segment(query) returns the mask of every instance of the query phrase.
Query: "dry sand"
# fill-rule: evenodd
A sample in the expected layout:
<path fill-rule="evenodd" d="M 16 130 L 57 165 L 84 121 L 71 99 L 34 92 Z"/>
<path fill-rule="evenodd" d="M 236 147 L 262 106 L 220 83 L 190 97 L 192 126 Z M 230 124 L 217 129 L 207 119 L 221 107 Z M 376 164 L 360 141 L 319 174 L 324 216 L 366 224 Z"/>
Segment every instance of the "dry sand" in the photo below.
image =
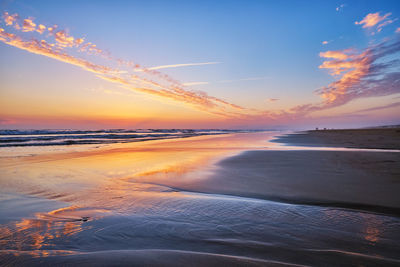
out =
<path fill-rule="evenodd" d="M 400 149 L 400 127 L 395 127 L 391 128 L 382 128 L 360 129 L 323 130 L 315 130 L 282 136 L 274 140 L 276 142 L 302 146 L 317 146 L 336 147 L 382 149 Z"/>

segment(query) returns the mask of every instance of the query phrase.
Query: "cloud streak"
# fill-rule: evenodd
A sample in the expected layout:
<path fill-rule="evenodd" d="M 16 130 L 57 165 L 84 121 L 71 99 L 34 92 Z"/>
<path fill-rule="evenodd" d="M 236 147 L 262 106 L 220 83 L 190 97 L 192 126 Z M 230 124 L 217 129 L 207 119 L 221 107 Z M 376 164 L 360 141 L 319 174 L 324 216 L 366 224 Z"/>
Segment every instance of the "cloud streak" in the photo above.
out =
<path fill-rule="evenodd" d="M 251 77 L 239 79 L 231 80 L 223 80 L 217 82 L 219 83 L 228 83 L 244 81 L 253 81 L 269 79 L 269 77 L 268 76 L 264 76 L 262 77 Z"/>
<path fill-rule="evenodd" d="M 212 65 L 216 64 L 220 64 L 222 62 L 205 62 L 203 63 L 187 63 L 181 64 L 165 65 L 150 67 L 146 69 L 151 70 L 155 70 L 171 68 L 185 67 L 192 66 Z"/>
<path fill-rule="evenodd" d="M 184 86 L 189 86 L 204 85 L 209 84 L 209 82 L 186 82 L 188 83 L 183 83 Z"/>
<path fill-rule="evenodd" d="M 387 109 L 395 107 L 400 107 L 400 102 L 394 102 L 396 103 L 392 103 L 387 105 L 379 106 L 371 108 L 363 109 L 355 111 L 354 113 L 361 113 L 375 111 L 380 110 Z"/>

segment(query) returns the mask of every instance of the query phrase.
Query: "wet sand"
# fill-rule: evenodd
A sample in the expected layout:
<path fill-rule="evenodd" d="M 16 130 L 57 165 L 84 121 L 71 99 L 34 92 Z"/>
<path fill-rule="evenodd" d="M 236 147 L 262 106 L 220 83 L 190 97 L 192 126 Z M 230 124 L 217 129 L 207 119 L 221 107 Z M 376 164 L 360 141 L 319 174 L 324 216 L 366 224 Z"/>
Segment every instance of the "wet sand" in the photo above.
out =
<path fill-rule="evenodd" d="M 397 152 L 372 152 L 332 150 L 302 150 L 297 147 L 282 147 L 268 141 L 277 133 L 257 133 L 199 137 L 128 144 L 118 144 L 87 150 L 70 147 L 68 151 L 37 148 L 12 151 L 8 150 L 0 156 L 0 218 L 0 264 L 15 266 L 85 265 L 154 266 L 219 266 L 223 265 L 246 266 L 328 265 L 333 266 L 375 265 L 396 266 L 400 265 L 400 218 L 397 213 L 399 202 L 393 193 L 398 192 L 399 157 Z"/>
<path fill-rule="evenodd" d="M 218 163 L 218 167 L 208 179 L 197 184 L 197 190 L 204 192 L 234 195 L 297 203 L 362 209 L 385 213 L 387 212 L 400 215 L 400 153 L 388 152 L 333 151 L 299 151 L 249 151 L 222 161 Z"/>

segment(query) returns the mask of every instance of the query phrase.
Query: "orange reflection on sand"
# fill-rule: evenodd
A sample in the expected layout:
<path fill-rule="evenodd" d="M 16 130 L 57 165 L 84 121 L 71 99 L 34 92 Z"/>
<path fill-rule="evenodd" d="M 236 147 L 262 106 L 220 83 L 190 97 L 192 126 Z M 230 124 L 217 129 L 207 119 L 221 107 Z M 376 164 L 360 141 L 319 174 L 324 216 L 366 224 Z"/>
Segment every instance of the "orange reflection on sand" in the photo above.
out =
<path fill-rule="evenodd" d="M 368 241 L 374 243 L 379 242 L 382 231 L 381 229 L 384 222 L 380 220 L 378 216 L 373 215 L 371 214 L 365 213 L 361 215 L 364 221 L 364 230 L 365 236 L 363 237 Z"/>
<path fill-rule="evenodd" d="M 328 209 L 323 212 L 326 217 L 328 221 L 332 222 L 337 221 L 337 223 L 352 223 L 356 222 L 361 226 L 360 233 L 364 234 L 363 238 L 367 241 L 374 243 L 378 242 L 380 240 L 382 232 L 383 222 L 379 217 L 373 214 L 365 213 L 366 212 L 350 214 L 342 212 L 341 210 Z"/>
<path fill-rule="evenodd" d="M 36 213 L 34 219 L 24 219 L 20 221 L 1 228 L 0 242 L 3 247 L 13 250 L 19 250 L 24 251 L 28 249 L 31 250 L 37 250 L 52 246 L 51 241 L 55 239 L 76 234 L 83 230 L 84 222 L 99 215 L 97 215 L 108 211 L 103 210 L 99 210 L 81 209 L 75 206 L 64 208 L 45 213 Z M 31 255 L 35 255 L 44 257 L 48 255 L 48 252 L 42 251 L 39 253 L 35 252 Z"/>
<path fill-rule="evenodd" d="M 107 206 L 108 202 L 107 191 L 104 196 L 92 195 L 98 189 L 108 187 L 115 190 L 111 196 L 115 198 L 115 191 L 120 185 L 112 183 L 119 179 L 126 179 L 134 182 L 163 185 L 170 187 L 178 187 L 183 184 L 191 183 L 195 179 L 202 179 L 201 175 L 185 175 L 209 165 L 224 157 L 242 150 L 261 148 L 269 143 L 265 142 L 272 133 L 232 134 L 212 136 L 203 136 L 180 139 L 160 140 L 141 142 L 109 145 L 93 150 L 74 152 L 53 151 L 49 152 L 45 150 L 34 156 L 14 158 L 0 158 L 0 170 L 4 175 L 0 178 L 0 185 L 6 185 L 14 192 L 57 200 L 66 201 L 72 205 L 87 206 L 87 202 L 97 201 L 96 207 L 102 207 L 100 200 Z M 26 154 L 32 153 L 29 149 L 36 148 L 27 148 Z M 8 177 L 5 181 L 2 177 Z"/>

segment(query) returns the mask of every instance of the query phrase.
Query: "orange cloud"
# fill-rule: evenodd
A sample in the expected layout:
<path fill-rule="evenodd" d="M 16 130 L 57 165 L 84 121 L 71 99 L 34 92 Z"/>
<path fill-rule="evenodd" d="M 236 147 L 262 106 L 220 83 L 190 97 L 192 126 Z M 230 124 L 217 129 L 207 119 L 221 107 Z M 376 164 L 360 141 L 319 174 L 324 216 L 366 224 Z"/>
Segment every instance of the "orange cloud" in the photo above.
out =
<path fill-rule="evenodd" d="M 307 107 L 306 109 L 323 109 L 344 104 L 356 98 L 394 94 L 400 92 L 400 72 L 397 70 L 400 69 L 400 60 L 396 58 L 396 54 L 400 49 L 400 40 L 396 39 L 392 40 L 388 40 L 378 45 L 374 45 L 369 47 L 362 52 L 358 52 L 353 50 L 331 51 L 320 53 L 320 57 L 329 58 L 321 64 L 318 68 L 329 69 L 332 75 L 341 75 L 339 79 L 317 91 L 324 100 L 323 105 Z M 392 60 L 384 59 L 388 56 L 392 56 Z"/>
<path fill-rule="evenodd" d="M 55 39 L 58 43 L 60 45 L 66 47 L 70 47 L 74 46 L 74 37 L 70 36 L 63 30 L 59 31 L 54 34 Z"/>
<path fill-rule="evenodd" d="M 53 25 L 52 27 L 48 27 L 48 31 L 53 34 L 56 29 L 58 28 L 58 25 Z"/>
<path fill-rule="evenodd" d="M 9 13 L 8 12 L 4 12 L 3 15 L 4 20 L 7 26 L 9 26 L 13 25 L 13 23 L 17 21 L 18 17 L 18 14 L 9 15 Z"/>
<path fill-rule="evenodd" d="M 76 38 L 74 41 L 75 46 L 77 46 L 81 45 L 84 41 L 84 39 L 82 38 Z"/>
<path fill-rule="evenodd" d="M 346 94 L 348 88 L 360 82 L 360 79 L 369 73 L 370 66 L 372 61 L 370 53 L 367 50 L 366 52 L 356 55 L 349 56 L 336 60 L 325 61 L 319 68 L 329 69 L 333 75 L 339 75 L 344 73 L 340 79 L 329 86 L 322 89 L 321 92 L 321 96 L 326 99 L 327 103 L 332 103 L 336 101 L 340 96 Z M 324 53 L 321 54 L 324 56 Z"/>
<path fill-rule="evenodd" d="M 43 33 L 47 28 L 45 25 L 41 24 L 39 24 L 36 30 L 38 33 L 43 34 Z"/>
<path fill-rule="evenodd" d="M 36 27 L 36 25 L 33 21 L 32 19 L 24 19 L 22 25 L 22 31 L 24 32 L 28 32 L 35 31 Z"/>
<path fill-rule="evenodd" d="M 362 28 L 369 28 L 374 26 L 383 21 L 392 14 L 390 13 L 388 13 L 381 17 L 379 12 L 375 12 L 377 13 L 371 13 L 365 16 L 362 21 L 357 22 L 356 20 L 355 24 L 358 25 L 362 25 Z"/>
<path fill-rule="evenodd" d="M 380 32 L 384 26 L 386 26 L 392 23 L 398 19 L 390 19 L 389 17 L 392 13 L 388 13 L 382 16 L 381 17 L 379 12 L 375 13 L 371 13 L 365 16 L 364 19 L 358 22 L 356 20 L 355 24 L 358 25 L 362 25 L 362 28 L 371 28 L 376 26 L 376 32 Z M 372 35 L 376 34 L 372 31 Z"/>
<path fill-rule="evenodd" d="M 321 52 L 319 55 L 324 58 L 329 58 L 341 60 L 345 60 L 349 58 L 349 54 L 354 50 L 350 49 L 344 49 L 346 50 L 338 51 L 331 51 Z"/>
<path fill-rule="evenodd" d="M 53 49 L 53 45 L 49 44 L 44 40 L 39 41 L 35 39 L 28 41 L 24 41 L 20 37 L 13 34 L 7 33 L 4 29 L 0 28 L 0 40 L 7 44 L 21 49 L 32 53 L 42 55 L 64 62 L 80 67 L 88 71 L 99 74 L 103 74 L 112 73 L 116 71 L 108 67 L 94 64 L 88 61 L 82 59 L 76 58 L 65 53 Z"/>

